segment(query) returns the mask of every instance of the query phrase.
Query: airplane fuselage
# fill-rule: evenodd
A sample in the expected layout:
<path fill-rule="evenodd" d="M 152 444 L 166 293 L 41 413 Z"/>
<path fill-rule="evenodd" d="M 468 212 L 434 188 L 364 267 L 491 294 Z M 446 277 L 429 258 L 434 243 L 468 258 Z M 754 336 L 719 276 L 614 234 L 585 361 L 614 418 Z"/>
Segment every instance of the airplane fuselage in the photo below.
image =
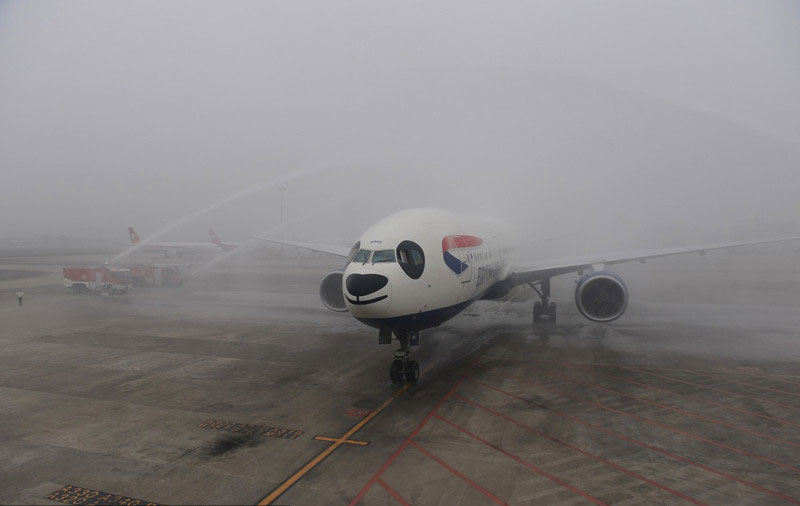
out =
<path fill-rule="evenodd" d="M 411 330 L 421 330 L 439 325 L 454 316 L 479 299 L 494 285 L 508 276 L 510 268 L 510 254 L 499 225 L 476 218 L 463 216 L 435 209 L 410 209 L 387 217 L 369 228 L 360 238 L 345 269 L 342 280 L 342 288 L 347 308 L 356 319 L 372 327 Z"/>

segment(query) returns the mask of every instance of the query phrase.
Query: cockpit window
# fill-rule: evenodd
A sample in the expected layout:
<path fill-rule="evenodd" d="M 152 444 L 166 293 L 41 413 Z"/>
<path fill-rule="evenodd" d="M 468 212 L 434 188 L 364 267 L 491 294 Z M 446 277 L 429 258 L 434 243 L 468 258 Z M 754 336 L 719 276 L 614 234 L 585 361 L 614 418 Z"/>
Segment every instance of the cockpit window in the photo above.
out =
<path fill-rule="evenodd" d="M 353 263 L 366 263 L 369 261 L 371 250 L 364 249 L 360 249 L 355 255 L 353 259 Z"/>
<path fill-rule="evenodd" d="M 388 249 L 390 250 L 379 250 L 374 252 L 372 258 L 372 263 L 391 263 L 395 262 L 395 254 L 394 250 Z"/>
<path fill-rule="evenodd" d="M 402 241 L 397 248 L 397 256 L 399 265 L 407 275 L 413 279 L 419 279 L 424 271 L 425 262 L 424 253 L 418 244 L 411 241 Z"/>
<path fill-rule="evenodd" d="M 348 263 L 351 262 L 360 248 L 360 241 L 359 241 L 354 244 L 349 253 L 347 259 L 348 257 Z"/>

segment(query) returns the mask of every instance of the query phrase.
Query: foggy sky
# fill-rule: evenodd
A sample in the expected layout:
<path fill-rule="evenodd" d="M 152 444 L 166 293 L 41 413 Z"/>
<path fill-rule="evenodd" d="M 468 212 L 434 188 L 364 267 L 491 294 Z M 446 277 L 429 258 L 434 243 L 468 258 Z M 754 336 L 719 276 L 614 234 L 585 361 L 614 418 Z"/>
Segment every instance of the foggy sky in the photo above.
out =
<path fill-rule="evenodd" d="M 287 183 L 286 218 L 306 217 L 291 232 L 297 239 L 350 238 L 389 212 L 421 204 L 496 216 L 515 222 L 528 236 L 605 231 L 641 239 L 644 248 L 664 238 L 732 240 L 791 229 L 800 220 L 800 2 L 754 0 L 473 2 L 447 2 L 19 2 L 0 2 L 0 243 L 49 235 L 108 237 L 124 244 L 129 224 L 143 237 L 224 197 L 298 170 L 324 170 L 320 175 Z M 267 189 L 192 221 L 165 238 L 205 240 L 210 225 L 226 240 L 238 240 L 278 225 L 278 190 Z"/>

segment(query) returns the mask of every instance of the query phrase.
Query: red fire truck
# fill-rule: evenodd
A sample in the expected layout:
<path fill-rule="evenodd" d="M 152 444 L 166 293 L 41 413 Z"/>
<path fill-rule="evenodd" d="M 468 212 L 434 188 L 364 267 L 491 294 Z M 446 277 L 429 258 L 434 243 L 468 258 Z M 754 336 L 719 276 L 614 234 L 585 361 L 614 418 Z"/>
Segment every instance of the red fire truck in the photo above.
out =
<path fill-rule="evenodd" d="M 180 286 L 185 279 L 180 265 L 163 265 L 155 264 L 153 265 L 138 265 L 130 267 L 131 275 L 131 281 L 134 286 Z"/>
<path fill-rule="evenodd" d="M 131 285 L 131 271 L 127 268 L 123 268 L 102 266 L 100 267 L 63 267 L 64 283 L 66 287 L 76 293 L 98 293 L 105 292 L 111 294 L 117 294 L 126 293 Z"/>

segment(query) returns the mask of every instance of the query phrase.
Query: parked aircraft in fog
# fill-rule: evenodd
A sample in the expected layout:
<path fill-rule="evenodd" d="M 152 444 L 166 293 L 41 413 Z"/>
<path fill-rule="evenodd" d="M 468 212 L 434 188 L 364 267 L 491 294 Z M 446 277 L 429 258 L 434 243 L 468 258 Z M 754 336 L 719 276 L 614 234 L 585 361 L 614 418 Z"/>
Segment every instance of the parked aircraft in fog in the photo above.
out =
<path fill-rule="evenodd" d="M 571 273 L 579 274 L 574 296 L 577 308 L 584 317 L 595 322 L 610 322 L 622 316 L 628 305 L 628 289 L 620 276 L 606 269 L 611 265 L 679 254 L 800 239 L 796 237 L 756 241 L 723 243 L 692 247 L 664 249 L 528 266 L 512 262 L 512 249 L 502 225 L 437 209 L 421 208 L 402 211 L 385 218 L 367 229 L 349 252 L 339 247 L 267 238 L 258 239 L 331 254 L 347 258 L 344 270 L 330 273 L 323 278 L 320 289 L 322 303 L 333 311 L 349 311 L 357 320 L 379 330 L 379 344 L 391 344 L 393 337 L 401 343 L 389 370 L 392 381 L 415 381 L 419 375 L 418 363 L 409 359 L 410 346 L 418 344 L 420 331 L 438 326 L 457 315 L 475 301 L 500 299 L 516 286 L 529 285 L 540 297 L 533 305 L 533 322 L 556 322 L 556 304 L 550 301 L 550 278 Z"/>
<path fill-rule="evenodd" d="M 211 242 L 218 248 L 225 252 L 230 251 L 239 247 L 242 243 L 235 243 L 223 242 L 214 231 L 213 229 L 209 229 L 209 237 Z"/>
<path fill-rule="evenodd" d="M 144 245 L 144 250 L 152 252 L 162 252 L 168 255 L 181 255 L 187 252 L 204 252 L 211 253 L 223 251 L 229 251 L 238 247 L 241 244 L 235 243 L 225 243 L 221 241 L 213 229 L 209 229 L 209 242 L 151 242 Z M 138 244 L 140 239 L 134 229 L 129 226 L 128 229 L 131 246 Z"/>

